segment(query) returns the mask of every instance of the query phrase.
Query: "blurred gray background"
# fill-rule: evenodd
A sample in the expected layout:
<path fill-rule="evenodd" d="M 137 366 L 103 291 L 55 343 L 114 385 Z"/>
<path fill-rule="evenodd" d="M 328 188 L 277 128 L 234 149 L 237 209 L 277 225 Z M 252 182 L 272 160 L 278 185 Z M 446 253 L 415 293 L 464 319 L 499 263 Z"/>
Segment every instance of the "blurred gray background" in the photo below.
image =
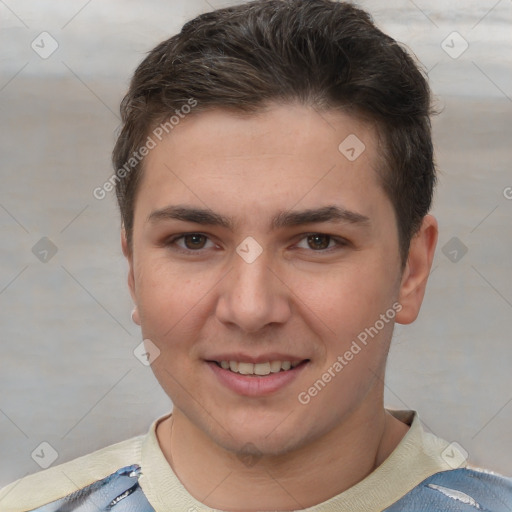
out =
<path fill-rule="evenodd" d="M 129 319 L 132 306 L 126 284 L 126 265 L 119 246 L 119 218 L 113 193 L 98 201 L 91 193 L 111 175 L 110 154 L 119 122 L 118 106 L 135 66 L 155 44 L 175 33 L 184 22 L 197 14 L 235 2 L 196 0 L 157 1 L 107 0 L 0 0 L 0 116 L 1 120 L 0 211 L 1 240 L 0 293 L 0 486 L 40 469 L 39 464 L 58 463 L 146 431 L 152 421 L 172 407 L 149 370 L 132 353 L 141 341 L 139 330 Z M 440 177 L 434 211 L 440 223 L 439 244 L 421 316 L 413 326 L 397 326 L 389 362 L 386 393 L 388 407 L 417 409 L 427 428 L 447 440 L 457 442 L 469 453 L 471 462 L 512 476 L 512 272 L 511 268 L 512 241 L 512 1 L 476 0 L 455 3 L 442 0 L 360 1 L 384 31 L 407 45 L 427 69 L 441 114 L 433 122 Z M 43 441 L 54 447 L 46 461 L 37 460 Z"/>

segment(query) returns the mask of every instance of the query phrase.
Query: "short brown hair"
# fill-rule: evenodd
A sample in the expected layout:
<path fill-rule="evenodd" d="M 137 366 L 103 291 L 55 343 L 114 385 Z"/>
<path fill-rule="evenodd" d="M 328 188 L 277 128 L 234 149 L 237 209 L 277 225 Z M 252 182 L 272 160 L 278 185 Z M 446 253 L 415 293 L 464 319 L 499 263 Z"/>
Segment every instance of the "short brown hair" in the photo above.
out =
<path fill-rule="evenodd" d="M 393 206 L 396 214 L 402 264 L 406 262 L 411 239 L 417 231 L 430 208 L 436 179 L 430 123 L 431 105 L 429 85 L 413 58 L 394 40 L 375 27 L 368 13 L 347 3 L 328 0 L 259 0 L 202 14 L 184 25 L 180 33 L 157 45 L 136 69 L 128 91 L 121 104 L 123 126 L 113 152 L 114 169 L 120 169 L 142 145 L 152 130 L 193 98 L 197 104 L 193 114 L 213 108 L 229 109 L 249 114 L 257 112 L 272 102 L 283 103 L 297 102 L 320 110 L 337 109 L 362 117 L 376 126 L 383 146 L 382 185 Z M 116 183 L 116 192 L 128 243 L 131 250 L 135 198 L 143 167 L 143 160 Z"/>

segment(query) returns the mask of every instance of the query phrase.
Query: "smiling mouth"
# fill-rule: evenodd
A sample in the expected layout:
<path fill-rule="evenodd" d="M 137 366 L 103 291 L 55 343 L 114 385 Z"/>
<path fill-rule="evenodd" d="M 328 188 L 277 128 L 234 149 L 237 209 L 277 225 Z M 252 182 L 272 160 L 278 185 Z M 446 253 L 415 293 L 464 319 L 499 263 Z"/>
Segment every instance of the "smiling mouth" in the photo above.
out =
<path fill-rule="evenodd" d="M 305 360 L 292 362 L 288 361 L 271 361 L 260 363 L 251 363 L 235 361 L 211 361 L 221 368 L 225 370 L 243 375 L 254 376 L 266 376 L 270 374 L 274 374 L 287 371 L 292 370 L 301 365 L 307 363 L 309 359 Z"/>

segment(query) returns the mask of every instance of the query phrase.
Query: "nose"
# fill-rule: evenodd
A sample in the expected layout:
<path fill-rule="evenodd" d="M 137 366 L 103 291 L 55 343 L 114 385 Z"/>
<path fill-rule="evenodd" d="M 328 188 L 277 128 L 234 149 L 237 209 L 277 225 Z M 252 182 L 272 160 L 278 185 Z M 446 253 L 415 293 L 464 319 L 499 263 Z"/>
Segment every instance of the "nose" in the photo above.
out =
<path fill-rule="evenodd" d="M 246 333 L 255 333 L 272 324 L 283 324 L 290 318 L 291 312 L 289 290 L 276 271 L 271 268 L 269 259 L 264 251 L 256 260 L 249 263 L 237 254 L 234 255 L 234 266 L 221 282 L 216 311 L 217 319 L 225 324 L 234 325 Z"/>

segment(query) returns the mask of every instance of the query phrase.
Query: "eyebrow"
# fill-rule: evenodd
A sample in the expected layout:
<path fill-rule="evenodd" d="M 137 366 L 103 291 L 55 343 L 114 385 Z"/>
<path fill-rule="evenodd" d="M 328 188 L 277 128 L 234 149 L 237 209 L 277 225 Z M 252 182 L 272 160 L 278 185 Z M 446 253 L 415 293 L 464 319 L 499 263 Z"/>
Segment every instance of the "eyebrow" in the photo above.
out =
<path fill-rule="evenodd" d="M 272 220 L 270 225 L 273 230 L 285 227 L 292 227 L 306 224 L 323 222 L 346 223 L 358 225 L 370 225 L 371 221 L 368 217 L 335 205 L 331 205 L 313 209 L 309 209 L 298 211 L 291 211 L 291 210 L 279 212 Z M 233 231 L 234 223 L 230 218 L 214 212 L 212 210 L 180 205 L 170 206 L 152 212 L 148 217 L 147 222 L 154 223 L 167 220 L 177 220 L 212 226 L 219 226 Z"/>

